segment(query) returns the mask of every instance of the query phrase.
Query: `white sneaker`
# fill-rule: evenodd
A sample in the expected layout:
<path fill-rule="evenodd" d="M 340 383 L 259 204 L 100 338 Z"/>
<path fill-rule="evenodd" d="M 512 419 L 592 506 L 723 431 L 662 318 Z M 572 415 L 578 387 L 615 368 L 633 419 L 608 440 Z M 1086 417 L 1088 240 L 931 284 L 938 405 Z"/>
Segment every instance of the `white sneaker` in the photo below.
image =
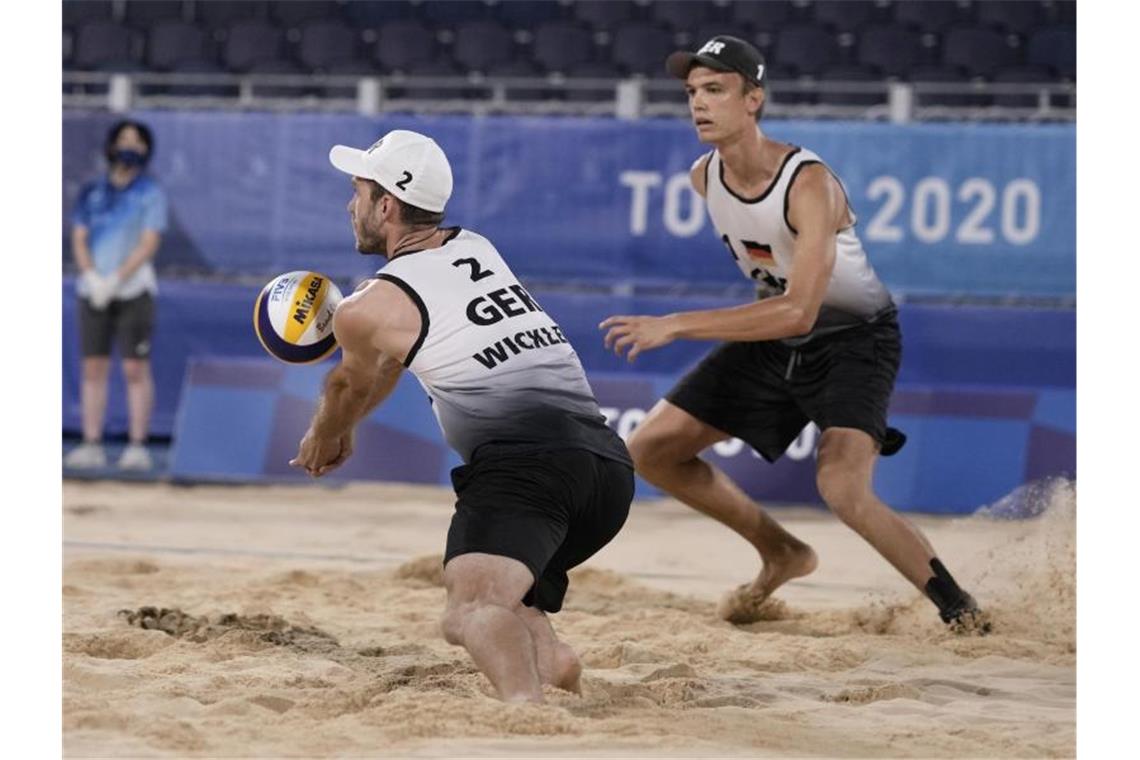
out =
<path fill-rule="evenodd" d="M 123 451 L 117 463 L 118 468 L 128 470 L 149 470 L 153 468 L 152 459 L 147 449 L 142 444 L 130 444 Z"/>
<path fill-rule="evenodd" d="M 64 467 L 72 469 L 93 469 L 107 467 L 107 462 L 105 453 L 101 444 L 85 442 L 70 451 L 63 461 Z"/>

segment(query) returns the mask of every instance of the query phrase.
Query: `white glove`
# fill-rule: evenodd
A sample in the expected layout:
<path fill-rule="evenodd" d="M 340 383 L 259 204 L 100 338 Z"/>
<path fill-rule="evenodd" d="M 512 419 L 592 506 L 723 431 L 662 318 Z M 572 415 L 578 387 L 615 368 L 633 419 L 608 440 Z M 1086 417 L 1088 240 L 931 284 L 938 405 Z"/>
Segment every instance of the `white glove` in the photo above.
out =
<path fill-rule="evenodd" d="M 105 276 L 99 274 L 93 270 L 88 270 L 84 275 L 86 287 L 88 292 L 88 299 L 92 307 L 96 310 L 101 311 L 107 307 L 118 286 L 118 278 L 113 275 Z"/>

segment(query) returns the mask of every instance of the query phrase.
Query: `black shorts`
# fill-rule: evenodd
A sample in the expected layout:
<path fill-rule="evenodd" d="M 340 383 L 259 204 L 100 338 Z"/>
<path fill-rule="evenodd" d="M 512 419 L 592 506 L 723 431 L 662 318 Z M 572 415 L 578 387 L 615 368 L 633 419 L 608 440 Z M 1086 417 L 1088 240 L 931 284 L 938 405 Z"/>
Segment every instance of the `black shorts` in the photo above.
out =
<path fill-rule="evenodd" d="M 153 297 L 147 292 L 137 297 L 125 300 L 112 300 L 104 310 L 95 310 L 85 298 L 79 298 L 79 317 L 82 353 L 83 357 L 104 357 L 110 355 L 113 342 L 117 343 L 123 358 L 144 359 L 150 355 L 155 310 Z"/>
<path fill-rule="evenodd" d="M 901 359 L 901 335 L 895 315 L 889 314 L 872 323 L 817 338 L 795 349 L 777 341 L 723 343 L 711 352 L 670 391 L 666 400 L 707 424 L 747 443 L 771 463 L 781 456 L 810 420 L 823 430 L 836 426 L 863 430 L 878 442 L 884 455 L 896 453 L 906 437 L 886 424 L 889 402 Z"/>
<path fill-rule="evenodd" d="M 529 568 L 536 581 L 522 600 L 523 604 L 549 612 L 559 612 L 568 586 L 567 571 L 585 561 L 615 537 L 627 518 L 634 491 L 633 470 L 629 466 L 582 449 L 535 450 L 519 445 L 484 444 L 477 449 L 470 464 L 452 469 L 451 476 L 458 500 L 448 533 L 444 562 L 466 553 L 485 553 L 517 559 Z"/>

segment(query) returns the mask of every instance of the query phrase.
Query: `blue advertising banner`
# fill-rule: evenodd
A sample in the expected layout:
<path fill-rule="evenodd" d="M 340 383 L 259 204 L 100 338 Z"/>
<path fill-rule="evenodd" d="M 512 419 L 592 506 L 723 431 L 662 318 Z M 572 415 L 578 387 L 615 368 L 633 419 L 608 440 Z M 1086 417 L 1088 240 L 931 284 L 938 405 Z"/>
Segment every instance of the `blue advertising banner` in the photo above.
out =
<path fill-rule="evenodd" d="M 1076 381 L 1076 313 L 1070 309 L 1037 309 L 904 303 L 899 310 L 904 345 L 899 384 L 928 386 L 1074 389 Z M 160 285 L 151 358 L 156 392 L 152 432 L 160 436 L 170 436 L 188 362 L 195 357 L 266 357 L 250 324 L 254 301 L 263 283 L 257 279 L 248 284 L 169 280 Z M 530 292 L 557 321 L 576 350 L 591 380 L 598 373 L 678 375 L 713 348 L 709 341 L 681 341 L 645 354 L 632 364 L 605 349 L 597 324 L 615 313 L 665 314 L 675 311 L 728 307 L 740 302 L 728 296 L 635 295 L 616 297 L 612 295 L 531 287 Z M 66 431 L 80 431 L 79 391 L 81 375 L 74 282 L 66 278 L 63 295 L 63 426 Z M 121 372 L 112 372 L 107 414 L 108 432 L 125 433 L 127 423 Z M 340 282 L 346 292 L 352 283 Z"/>
<path fill-rule="evenodd" d="M 618 121 L 611 119 L 385 115 L 381 118 L 320 114 L 153 112 L 135 114 L 152 125 L 157 140 L 153 172 L 170 194 L 171 226 L 157 261 L 164 269 L 271 275 L 294 269 L 314 269 L 349 279 L 377 269 L 377 261 L 356 256 L 345 206 L 350 194 L 348 179 L 327 164 L 328 148 L 338 143 L 365 147 L 389 129 L 408 128 L 431 134 L 448 153 L 455 175 L 455 191 L 448 209 L 448 222 L 470 227 L 491 238 L 524 279 L 616 283 L 739 283 L 741 278 L 712 229 L 702 200 L 689 185 L 688 168 L 705 150 L 685 120 Z M 1075 127 L 1071 125 L 896 125 L 861 123 L 776 121 L 763 125 L 770 137 L 814 149 L 841 176 L 860 221 L 858 230 L 877 270 L 894 292 L 1072 296 L 1075 292 Z M 66 221 L 81 184 L 101 172 L 101 142 L 111 116 L 68 111 L 64 115 L 63 201 Z"/>
<path fill-rule="evenodd" d="M 893 398 L 890 420 L 910 437 L 899 454 L 879 461 L 875 486 L 882 499 L 902 510 L 964 514 L 997 500 L 1025 482 L 1053 475 L 1075 476 L 1075 391 L 989 387 L 966 389 L 902 386 Z M 288 367 L 268 360 L 204 359 L 191 361 L 177 419 L 170 473 L 176 479 L 248 482 L 302 480 L 308 477 L 287 466 L 312 416 L 325 370 L 319 367 Z M 446 485 L 458 458 L 443 441 L 425 394 L 413 378 L 405 376 L 390 399 L 358 426 L 354 455 L 343 467 L 326 477 L 333 482 L 348 480 L 393 480 Z M 767 464 L 737 438 L 719 443 L 704 453 L 755 498 L 775 502 L 818 503 L 813 456 L 820 432 L 810 424 L 777 463 Z M 608 422 L 624 439 L 675 380 L 675 375 L 595 373 L 590 380 Z M 639 480 L 638 495 L 644 498 L 658 493 Z"/>

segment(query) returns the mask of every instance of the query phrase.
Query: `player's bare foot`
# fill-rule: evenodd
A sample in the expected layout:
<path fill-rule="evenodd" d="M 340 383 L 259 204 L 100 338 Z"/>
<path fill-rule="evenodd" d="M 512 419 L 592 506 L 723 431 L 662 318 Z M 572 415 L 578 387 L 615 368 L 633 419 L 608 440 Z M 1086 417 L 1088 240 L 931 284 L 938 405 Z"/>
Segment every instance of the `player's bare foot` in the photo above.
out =
<path fill-rule="evenodd" d="M 554 649 L 553 666 L 551 681 L 552 686 L 581 695 L 581 687 L 580 680 L 582 672 L 582 667 L 578 657 L 571 647 L 560 642 Z"/>
<path fill-rule="evenodd" d="M 770 552 L 762 558 L 764 566 L 756 580 L 732 590 L 722 598 L 718 606 L 718 616 L 735 624 L 749 623 L 767 619 L 777 619 L 783 616 L 785 608 L 782 602 L 770 598 L 773 592 L 789 580 L 808 575 L 818 567 L 818 557 L 809 545 L 800 542 L 783 546 L 778 552 Z"/>

